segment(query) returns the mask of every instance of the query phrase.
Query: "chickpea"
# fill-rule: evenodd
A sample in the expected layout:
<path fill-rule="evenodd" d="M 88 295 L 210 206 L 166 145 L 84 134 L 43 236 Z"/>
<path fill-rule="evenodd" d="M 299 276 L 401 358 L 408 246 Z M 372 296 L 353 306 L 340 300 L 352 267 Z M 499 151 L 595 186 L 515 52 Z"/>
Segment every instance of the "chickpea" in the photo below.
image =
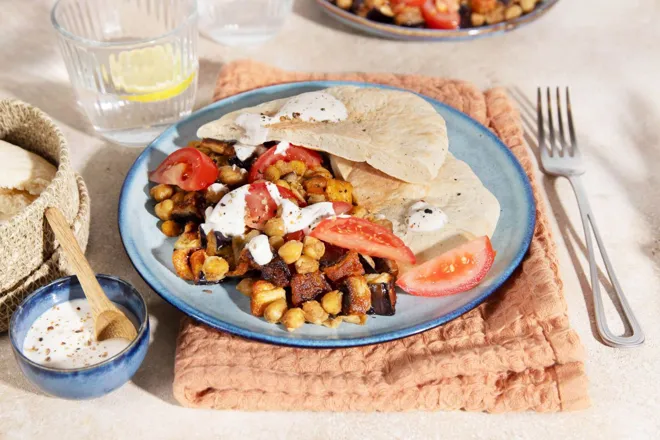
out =
<path fill-rule="evenodd" d="M 286 264 L 291 264 L 297 261 L 301 256 L 303 248 L 303 243 L 297 240 L 292 240 L 283 244 L 278 251 L 278 255 L 283 259 Z"/>
<path fill-rule="evenodd" d="M 512 5 L 505 10 L 505 19 L 508 20 L 514 19 L 519 17 L 522 15 L 523 11 L 522 7 L 518 5 Z"/>
<path fill-rule="evenodd" d="M 295 263 L 295 267 L 298 274 L 304 274 L 311 273 L 315 272 L 319 270 L 319 261 L 312 258 L 306 255 L 301 255 Z"/>
<path fill-rule="evenodd" d="M 324 310 L 328 313 L 332 315 L 336 315 L 340 313 L 342 308 L 342 291 L 335 290 L 325 294 L 321 300 L 321 304 Z"/>
<path fill-rule="evenodd" d="M 283 246 L 284 242 L 284 238 L 281 236 L 271 236 L 269 239 L 269 243 L 272 248 L 276 251 L 277 251 Z"/>
<path fill-rule="evenodd" d="M 161 226 L 161 230 L 163 234 L 169 237 L 174 237 L 179 235 L 182 233 L 182 229 L 181 225 L 176 222 L 171 220 L 166 220 L 168 221 L 163 222 Z"/>
<path fill-rule="evenodd" d="M 280 179 L 281 175 L 280 171 L 276 166 L 270 165 L 272 166 L 268 166 L 264 172 L 264 178 L 269 181 L 274 182 L 278 181 Z"/>
<path fill-rule="evenodd" d="M 304 313 L 305 320 L 310 323 L 321 325 L 324 321 L 328 319 L 328 314 L 321 306 L 318 301 L 312 300 L 313 301 L 308 301 L 302 304 L 302 308 Z"/>
<path fill-rule="evenodd" d="M 158 202 L 168 199 L 174 194 L 174 188 L 170 185 L 164 184 L 160 184 L 150 189 L 150 195 Z"/>
<path fill-rule="evenodd" d="M 280 321 L 287 310 L 287 304 L 286 299 L 278 299 L 267 306 L 264 311 L 264 317 L 267 322 L 272 323 L 276 323 Z"/>
<path fill-rule="evenodd" d="M 252 296 L 253 285 L 255 281 L 254 279 L 250 278 L 244 278 L 237 284 L 236 288 L 239 292 L 248 297 Z"/>
<path fill-rule="evenodd" d="M 174 207 L 174 203 L 171 199 L 167 199 L 155 205 L 154 209 L 156 216 L 160 219 L 165 221 L 171 219 L 171 214 Z"/>
<path fill-rule="evenodd" d="M 285 175 L 290 173 L 293 172 L 293 169 L 290 163 L 291 162 L 285 162 L 282 160 L 278 160 L 275 164 L 275 165 L 279 170 L 282 175 Z"/>
<path fill-rule="evenodd" d="M 362 218 L 363 218 L 368 215 L 368 213 L 367 209 L 361 206 L 355 206 L 350 210 L 350 215 L 355 217 Z"/>
<path fill-rule="evenodd" d="M 305 322 L 305 318 L 303 310 L 299 308 L 293 308 L 286 311 L 283 316 L 281 321 L 287 331 L 291 332 L 303 325 Z"/>
<path fill-rule="evenodd" d="M 205 259 L 203 265 L 202 270 L 207 281 L 212 282 L 219 281 L 225 278 L 226 275 L 229 270 L 229 265 L 225 259 L 217 256 L 210 256 Z"/>
<path fill-rule="evenodd" d="M 537 0 L 520 0 L 520 5 L 522 9 L 525 13 L 531 12 L 535 7 L 537 2 Z"/>
<path fill-rule="evenodd" d="M 307 169 L 305 163 L 299 160 L 294 160 L 290 162 L 290 164 L 292 170 L 295 174 L 299 176 L 303 176 L 305 173 Z"/>
<path fill-rule="evenodd" d="M 273 217 L 267 221 L 264 227 L 264 232 L 268 237 L 277 236 L 282 236 L 286 233 L 284 222 L 280 217 Z"/>
<path fill-rule="evenodd" d="M 305 236 L 303 243 L 303 254 L 307 256 L 316 260 L 320 260 L 325 252 L 325 247 L 324 243 L 319 240 L 315 238 L 310 236 Z"/>
<path fill-rule="evenodd" d="M 485 24 L 485 17 L 483 14 L 473 13 L 471 15 L 471 20 L 472 26 L 476 27 L 481 26 Z"/>
<path fill-rule="evenodd" d="M 218 180 L 224 184 L 229 185 L 236 185 L 244 183 L 247 181 L 247 173 L 241 168 L 239 168 L 234 165 L 232 166 L 226 165 L 218 168 Z"/>

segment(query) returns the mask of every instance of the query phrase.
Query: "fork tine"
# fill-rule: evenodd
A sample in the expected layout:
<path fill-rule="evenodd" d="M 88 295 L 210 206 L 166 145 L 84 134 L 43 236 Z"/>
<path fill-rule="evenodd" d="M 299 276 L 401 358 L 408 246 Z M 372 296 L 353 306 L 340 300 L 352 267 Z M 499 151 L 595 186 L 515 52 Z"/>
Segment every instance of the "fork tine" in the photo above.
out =
<path fill-rule="evenodd" d="M 537 89 L 537 116 L 538 138 L 538 146 L 542 154 L 543 153 L 547 153 L 547 149 L 545 146 L 545 139 L 544 128 L 542 98 L 541 88 L 539 86 Z"/>
<path fill-rule="evenodd" d="M 549 142 L 551 150 L 551 155 L 554 156 L 557 152 L 557 148 L 555 142 L 555 135 L 553 122 L 552 111 L 552 106 L 550 89 L 549 86 L 546 90 L 547 100 L 548 126 Z"/>
<path fill-rule="evenodd" d="M 560 93 L 559 87 L 557 87 L 556 90 L 557 114 L 558 125 L 559 131 L 559 144 L 561 147 L 561 154 L 566 155 L 570 154 L 566 144 L 564 132 L 562 113 Z"/>
<path fill-rule="evenodd" d="M 572 150 L 570 155 L 575 155 L 578 151 L 578 147 L 576 139 L 572 115 L 572 111 L 570 99 L 569 89 L 567 86 L 566 91 L 567 118 Z"/>

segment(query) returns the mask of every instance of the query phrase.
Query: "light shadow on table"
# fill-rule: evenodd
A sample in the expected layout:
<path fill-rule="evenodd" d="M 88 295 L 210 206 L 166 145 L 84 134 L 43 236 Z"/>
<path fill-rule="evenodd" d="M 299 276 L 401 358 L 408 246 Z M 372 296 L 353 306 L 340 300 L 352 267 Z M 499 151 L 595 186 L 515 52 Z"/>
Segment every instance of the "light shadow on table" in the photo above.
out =
<path fill-rule="evenodd" d="M 559 178 L 544 175 L 542 181 L 552 212 L 557 220 L 558 226 L 573 266 L 576 272 L 587 308 L 590 320 L 590 325 L 594 338 L 602 342 L 595 323 L 595 309 L 588 271 L 582 266 L 578 252 L 586 258 L 587 250 L 584 241 L 584 233 L 580 225 L 579 232 L 572 223 L 564 207 L 557 191 L 556 184 Z M 536 116 L 536 105 L 517 87 L 509 88 L 509 94 L 517 103 L 520 111 L 525 140 L 535 155 L 540 166 L 540 152 L 536 135 L 537 131 Z M 599 263 L 598 272 L 600 282 L 620 318 L 623 315 L 622 307 L 607 276 L 603 271 Z M 631 335 L 631 330 L 625 321 L 621 319 L 624 329 L 623 335 Z"/>

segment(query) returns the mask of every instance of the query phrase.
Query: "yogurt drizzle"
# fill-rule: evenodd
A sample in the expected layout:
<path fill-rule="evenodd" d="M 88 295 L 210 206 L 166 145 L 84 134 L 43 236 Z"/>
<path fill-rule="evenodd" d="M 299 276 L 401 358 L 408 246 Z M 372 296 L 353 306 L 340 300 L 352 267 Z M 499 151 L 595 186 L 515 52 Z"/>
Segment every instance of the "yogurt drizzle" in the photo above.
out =
<path fill-rule="evenodd" d="M 415 232 L 428 232 L 438 230 L 444 227 L 448 221 L 447 215 L 439 208 L 429 204 L 422 200 L 413 204 L 409 209 L 406 221 L 409 230 Z"/>

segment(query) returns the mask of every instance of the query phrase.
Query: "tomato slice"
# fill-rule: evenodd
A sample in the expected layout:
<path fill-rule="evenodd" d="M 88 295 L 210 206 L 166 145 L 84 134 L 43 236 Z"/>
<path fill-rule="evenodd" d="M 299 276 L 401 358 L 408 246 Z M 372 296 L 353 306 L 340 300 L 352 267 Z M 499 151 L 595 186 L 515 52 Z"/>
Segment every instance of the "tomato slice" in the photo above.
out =
<path fill-rule="evenodd" d="M 416 267 L 405 273 L 397 280 L 396 284 L 410 294 L 421 296 L 444 296 L 451 295 L 466 291 L 474 287 L 481 282 L 491 268 L 496 254 L 488 237 L 482 236 L 448 251 Z"/>
<path fill-rule="evenodd" d="M 295 160 L 299 160 L 305 163 L 308 168 L 313 168 L 321 165 L 322 159 L 319 153 L 299 146 L 290 145 L 283 154 L 276 154 L 277 146 L 271 147 L 254 162 L 250 170 L 248 177 L 249 182 L 253 182 L 257 180 L 263 179 L 264 172 L 268 166 L 275 164 L 278 160 L 282 160 L 288 162 Z"/>
<path fill-rule="evenodd" d="M 422 6 L 422 14 L 427 26 L 427 27 L 435 29 L 458 29 L 460 22 L 459 5 L 457 0 L 427 0 Z"/>
<path fill-rule="evenodd" d="M 363 254 L 373 256 L 408 262 L 414 264 L 416 260 L 413 252 L 404 243 L 401 239 L 384 227 L 373 223 L 365 219 L 353 217 L 341 217 L 323 219 L 309 235 L 325 242 L 347 249 L 354 249 Z"/>
<path fill-rule="evenodd" d="M 246 224 L 250 227 L 256 229 L 262 229 L 267 221 L 276 215 L 277 209 L 277 205 L 270 195 L 265 182 L 252 183 L 245 199 L 246 201 Z M 303 206 L 291 190 L 278 186 L 279 193 L 282 197 L 290 200 L 300 206 Z"/>
<path fill-rule="evenodd" d="M 218 169 L 214 162 L 205 154 L 194 148 L 190 147 L 186 147 L 178 150 L 168 156 L 154 171 L 149 174 L 149 180 L 158 183 L 176 185 L 186 191 L 195 191 L 204 189 L 216 181 L 218 173 Z"/>

